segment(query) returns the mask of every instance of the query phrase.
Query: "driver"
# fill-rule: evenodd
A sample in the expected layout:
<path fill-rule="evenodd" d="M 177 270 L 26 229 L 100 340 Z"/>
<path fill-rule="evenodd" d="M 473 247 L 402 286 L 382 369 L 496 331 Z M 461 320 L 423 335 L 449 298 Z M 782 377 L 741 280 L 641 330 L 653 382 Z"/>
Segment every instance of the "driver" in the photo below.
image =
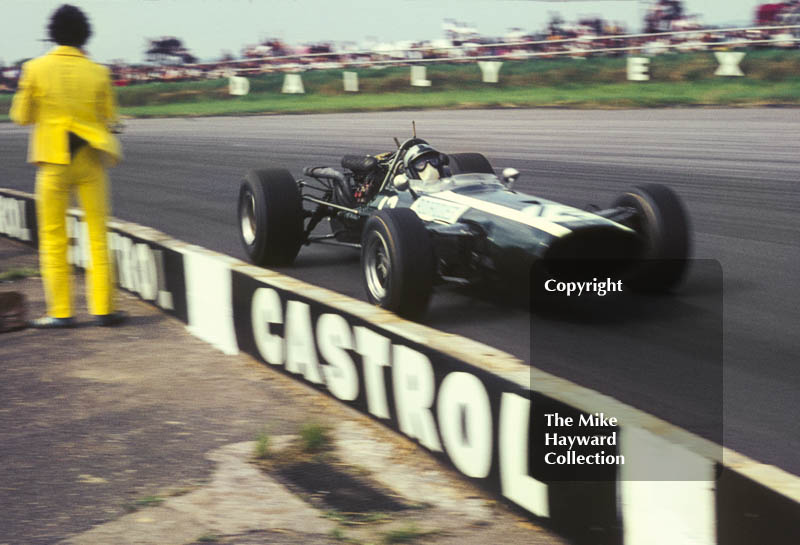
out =
<path fill-rule="evenodd" d="M 411 146 L 406 152 L 404 156 L 404 163 L 406 175 L 410 179 L 416 179 L 426 182 L 432 182 L 446 176 L 445 167 L 447 160 L 446 156 L 433 148 L 426 143 L 422 142 Z"/>

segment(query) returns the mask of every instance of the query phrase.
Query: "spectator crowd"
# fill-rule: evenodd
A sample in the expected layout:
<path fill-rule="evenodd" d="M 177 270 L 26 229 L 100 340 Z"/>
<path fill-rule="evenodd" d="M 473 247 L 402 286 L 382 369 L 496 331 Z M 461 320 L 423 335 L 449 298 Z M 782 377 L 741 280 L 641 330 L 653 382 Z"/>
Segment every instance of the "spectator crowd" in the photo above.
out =
<path fill-rule="evenodd" d="M 698 15 L 686 13 L 680 0 L 656 0 L 650 3 L 644 18 L 644 34 L 630 34 L 623 24 L 608 22 L 596 16 L 569 23 L 554 14 L 545 29 L 537 33 L 527 33 L 520 28 L 512 28 L 503 38 L 482 36 L 475 28 L 453 20 L 443 22 L 444 38 L 417 42 L 346 44 L 319 43 L 295 47 L 273 38 L 243 48 L 238 59 L 228 52 L 217 61 L 199 63 L 177 38 L 169 36 L 151 40 L 146 52 L 148 64 L 131 64 L 121 61 L 111 63 L 115 85 L 122 86 L 155 81 L 178 81 L 220 78 L 235 74 L 242 75 L 275 72 L 296 72 L 313 69 L 352 68 L 429 61 L 459 62 L 491 58 L 511 60 L 562 55 L 581 57 L 595 54 L 624 55 L 634 50 L 650 55 L 672 50 L 687 51 L 725 48 L 750 44 L 755 47 L 799 47 L 800 29 L 766 29 L 734 30 L 709 27 L 701 24 Z M 758 27 L 800 25 L 800 0 L 759 5 L 754 15 L 754 24 Z M 0 91 L 9 92 L 15 90 L 21 61 L 12 66 L 0 68 Z"/>

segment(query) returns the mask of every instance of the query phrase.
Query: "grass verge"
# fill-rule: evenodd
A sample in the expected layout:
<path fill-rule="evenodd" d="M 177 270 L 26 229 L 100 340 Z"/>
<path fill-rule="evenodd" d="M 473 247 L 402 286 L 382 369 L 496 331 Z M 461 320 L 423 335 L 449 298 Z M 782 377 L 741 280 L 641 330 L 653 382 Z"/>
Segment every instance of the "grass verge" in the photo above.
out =
<path fill-rule="evenodd" d="M 10 282 L 40 275 L 40 273 L 38 269 L 30 267 L 14 267 L 0 272 L 0 282 Z"/>
<path fill-rule="evenodd" d="M 377 95 L 322 96 L 318 95 L 259 95 L 207 101 L 130 107 L 122 108 L 122 114 L 134 117 L 182 117 L 203 116 L 322 113 L 405 110 L 420 109 L 519 108 L 544 107 L 617 109 L 632 108 L 710 106 L 800 106 L 800 77 L 796 80 L 774 84 L 741 80 L 732 81 L 689 83 L 660 83 L 578 84 L 567 87 L 544 87 L 449 91 L 409 92 L 396 92 Z"/>
<path fill-rule="evenodd" d="M 324 517 L 337 522 L 344 526 L 353 526 L 369 524 L 381 524 L 393 520 L 393 518 L 390 514 L 379 511 L 358 513 L 360 512 L 343 512 L 336 510 L 328 510 L 323 515 Z"/>
<path fill-rule="evenodd" d="M 166 500 L 162 497 L 158 496 L 148 496 L 136 500 L 131 503 L 127 503 L 123 506 L 127 512 L 133 512 L 143 508 L 154 507 L 162 504 Z"/>
<path fill-rule="evenodd" d="M 254 448 L 254 457 L 258 460 L 266 460 L 271 458 L 272 454 L 270 448 L 270 435 L 265 431 L 259 434 L 256 439 L 256 444 Z"/>
<path fill-rule="evenodd" d="M 300 434 L 302 445 L 302 450 L 307 453 L 318 453 L 332 449 L 333 445 L 329 427 L 316 423 L 307 423 L 300 429 Z"/>
<path fill-rule="evenodd" d="M 741 64 L 745 77 L 717 77 L 714 73 L 718 65 L 712 52 L 674 53 L 652 57 L 649 67 L 650 81 L 640 82 L 626 81 L 626 57 L 603 57 L 579 59 L 559 58 L 503 62 L 499 84 L 482 83 L 480 70 L 475 63 L 451 64 L 431 64 L 426 72 L 432 87 L 418 88 L 410 87 L 408 67 L 393 67 L 381 69 L 358 69 L 360 93 L 344 93 L 342 83 L 342 70 L 309 71 L 302 74 L 306 94 L 292 95 L 281 93 L 284 74 L 274 73 L 250 77 L 250 94 L 241 98 L 228 95 L 226 79 L 168 83 L 151 83 L 119 88 L 117 93 L 122 115 L 136 117 L 177 117 L 234 115 L 317 113 L 419 109 L 545 107 L 581 108 L 630 108 L 718 106 L 800 106 L 800 50 L 750 50 Z M 12 96 L 0 94 L 0 120 L 6 120 Z"/>

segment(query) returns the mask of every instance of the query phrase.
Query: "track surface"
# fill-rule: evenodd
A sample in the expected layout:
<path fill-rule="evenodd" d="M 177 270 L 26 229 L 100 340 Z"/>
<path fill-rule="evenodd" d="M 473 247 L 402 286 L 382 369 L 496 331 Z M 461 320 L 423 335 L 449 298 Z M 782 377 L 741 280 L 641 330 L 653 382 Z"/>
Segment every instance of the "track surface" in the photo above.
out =
<path fill-rule="evenodd" d="M 800 475 L 800 366 L 798 362 L 800 231 L 800 110 L 746 109 L 634 111 L 501 110 L 148 120 L 131 121 L 122 139 L 128 160 L 112 172 L 114 215 L 230 255 L 244 257 L 238 241 L 235 208 L 239 180 L 246 169 L 272 163 L 298 174 L 304 165 L 337 164 L 343 153 L 387 151 L 393 147 L 391 136 L 408 137 L 413 118 L 421 135 L 444 152 L 482 151 L 496 167 L 512 166 L 524 173 L 516 189 L 579 206 L 591 202 L 604 205 L 631 185 L 653 182 L 667 183 L 685 198 L 695 229 L 695 257 L 719 260 L 724 274 L 724 315 L 720 311 L 713 263 L 699 263 L 676 298 L 637 302 L 636 319 L 614 318 L 615 326 L 535 316 L 531 336 L 531 315 L 512 304 L 450 289 L 436 295 L 426 323 L 433 327 L 471 337 L 512 353 L 537 366 L 613 396 L 718 441 L 719 400 L 724 392 L 724 445 Z M 284 273 L 363 299 L 356 251 L 330 247 L 304 248 L 295 266 Z M 0 186 L 33 192 L 33 167 L 25 165 L 25 130 L 4 123 L 0 127 Z M 710 363 L 718 354 L 713 324 L 724 319 L 724 373 Z M 698 328 L 696 336 L 669 336 L 668 323 L 685 318 Z"/>

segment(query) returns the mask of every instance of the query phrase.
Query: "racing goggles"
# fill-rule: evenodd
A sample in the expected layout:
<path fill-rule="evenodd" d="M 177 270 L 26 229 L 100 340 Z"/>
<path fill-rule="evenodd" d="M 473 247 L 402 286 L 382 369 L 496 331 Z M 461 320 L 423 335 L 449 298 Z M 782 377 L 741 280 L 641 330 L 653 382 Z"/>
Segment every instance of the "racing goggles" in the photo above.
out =
<path fill-rule="evenodd" d="M 438 170 L 442 164 L 441 156 L 437 153 L 430 153 L 422 156 L 416 159 L 412 163 L 412 168 L 418 172 L 422 172 L 426 167 L 429 164 Z"/>

